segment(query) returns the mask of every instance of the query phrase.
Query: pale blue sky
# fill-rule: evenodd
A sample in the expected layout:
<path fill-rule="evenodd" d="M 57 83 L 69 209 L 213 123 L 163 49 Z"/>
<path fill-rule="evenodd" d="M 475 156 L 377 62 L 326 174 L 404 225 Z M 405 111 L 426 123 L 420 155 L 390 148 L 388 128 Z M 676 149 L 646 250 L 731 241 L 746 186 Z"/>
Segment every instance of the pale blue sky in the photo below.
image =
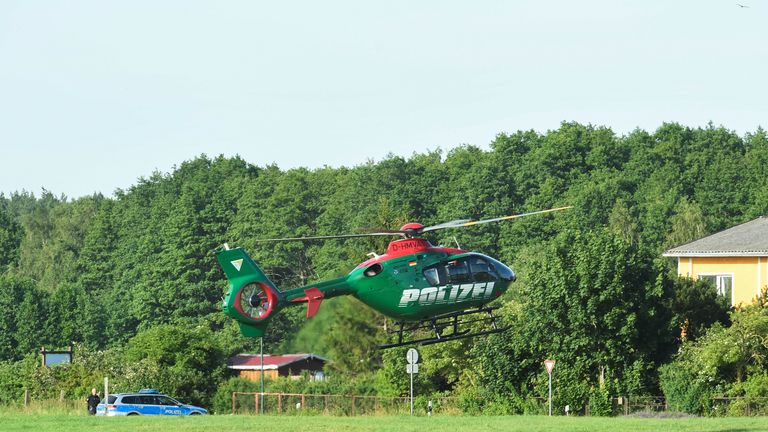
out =
<path fill-rule="evenodd" d="M 768 125 L 768 4 L 763 0 L 715 1 L 672 0 L 620 1 L 400 1 L 374 2 L 140 1 L 0 1 L 0 192 L 49 190 L 72 197 L 127 188 L 156 169 L 164 172 L 198 155 L 238 154 L 253 164 L 277 163 L 281 167 L 353 166 L 392 153 L 405 156 L 439 147 L 446 150 L 465 143 L 486 147 L 498 132 L 533 129 L 543 132 L 569 120 L 608 126 L 621 135 L 637 127 L 652 131 L 666 120 L 699 127 L 710 121 L 743 134 Z"/>

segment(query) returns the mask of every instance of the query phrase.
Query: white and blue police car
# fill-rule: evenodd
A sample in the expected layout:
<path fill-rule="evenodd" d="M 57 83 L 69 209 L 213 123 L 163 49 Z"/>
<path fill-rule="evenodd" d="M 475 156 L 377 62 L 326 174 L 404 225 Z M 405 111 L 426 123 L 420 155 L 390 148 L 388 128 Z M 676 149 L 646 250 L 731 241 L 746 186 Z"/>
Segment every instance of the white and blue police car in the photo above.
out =
<path fill-rule="evenodd" d="M 143 389 L 133 393 L 121 393 L 109 395 L 107 403 L 102 402 L 97 407 L 96 416 L 118 416 L 141 415 L 197 415 L 208 414 L 207 410 L 203 408 L 187 404 L 182 403 L 166 395 L 162 394 L 157 389 Z"/>

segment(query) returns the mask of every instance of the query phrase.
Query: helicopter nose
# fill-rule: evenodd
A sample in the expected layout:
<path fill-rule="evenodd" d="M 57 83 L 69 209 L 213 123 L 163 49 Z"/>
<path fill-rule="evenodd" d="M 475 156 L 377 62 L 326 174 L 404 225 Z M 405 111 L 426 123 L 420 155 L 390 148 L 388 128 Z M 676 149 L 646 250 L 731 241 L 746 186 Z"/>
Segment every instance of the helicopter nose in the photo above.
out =
<path fill-rule="evenodd" d="M 512 282 L 516 281 L 516 275 L 514 271 L 508 267 L 504 266 L 506 271 L 500 271 L 500 278 L 508 282 Z"/>
<path fill-rule="evenodd" d="M 492 260 L 495 269 L 498 274 L 500 279 L 509 282 L 514 282 L 516 279 L 516 274 L 511 268 L 504 264 L 496 260 Z"/>

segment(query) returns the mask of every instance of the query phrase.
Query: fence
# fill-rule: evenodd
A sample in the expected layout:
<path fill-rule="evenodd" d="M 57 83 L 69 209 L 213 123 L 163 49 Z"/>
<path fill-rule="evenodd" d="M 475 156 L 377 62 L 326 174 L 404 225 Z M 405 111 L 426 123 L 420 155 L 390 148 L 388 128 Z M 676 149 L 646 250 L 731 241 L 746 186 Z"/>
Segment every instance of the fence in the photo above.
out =
<path fill-rule="evenodd" d="M 721 416 L 768 416 L 768 397 L 716 397 L 711 399 L 712 403 L 709 411 L 705 415 L 718 417 Z M 648 396 L 644 397 L 621 397 L 613 399 L 614 405 L 613 415 L 628 415 L 636 413 L 657 413 L 668 412 L 669 408 L 663 396 Z"/>
<path fill-rule="evenodd" d="M 58 399 L 36 399 L 31 396 L 29 391 L 24 391 L 19 399 L 7 402 L 1 405 L 0 408 L 7 411 L 20 412 L 49 413 L 75 413 L 80 412 L 86 414 L 86 405 L 85 398 L 73 400 L 65 397 L 72 395 L 67 395 L 62 390 Z"/>
<path fill-rule="evenodd" d="M 320 394 L 274 393 L 264 393 L 263 412 L 267 414 L 292 415 L 340 415 L 345 416 L 368 415 L 406 415 L 410 413 L 410 397 L 392 397 Z M 612 398 L 613 415 L 628 415 L 640 412 L 647 413 L 667 412 L 668 408 L 664 396 L 634 396 Z M 232 414 L 260 414 L 261 394 L 257 392 L 232 392 Z M 462 414 L 457 405 L 457 398 L 450 397 L 432 399 L 434 414 L 453 415 Z M 529 413 L 547 415 L 547 398 L 538 397 L 530 399 Z M 418 397 L 414 412 L 419 415 L 426 415 L 425 398 Z M 570 413 L 574 415 L 589 415 L 588 405 L 583 411 Z M 768 397 L 764 406 L 768 410 Z"/>
<path fill-rule="evenodd" d="M 349 395 L 274 393 L 264 393 L 264 413 L 272 415 L 331 415 L 346 416 L 369 415 L 406 415 L 410 413 L 410 398 Z M 704 415 L 713 416 L 768 416 L 768 397 L 717 397 L 712 399 L 711 410 Z M 25 392 L 19 401 L 2 406 L 7 409 L 31 412 L 54 412 L 86 414 L 85 399 L 77 400 L 65 399 L 63 391 L 58 399 L 34 400 Z M 613 415 L 621 416 L 641 413 L 654 414 L 669 412 L 669 408 L 663 396 L 632 396 L 612 398 Z M 232 414 L 258 414 L 260 410 L 260 393 L 232 392 Z M 433 414 L 458 415 L 463 414 L 458 407 L 458 398 L 450 397 L 432 398 Z M 528 413 L 546 415 L 547 398 L 532 398 Z M 414 399 L 416 415 L 426 415 L 427 398 L 419 397 Z M 590 415 L 588 406 L 581 412 L 572 412 L 571 415 Z"/>
<path fill-rule="evenodd" d="M 668 411 L 668 406 L 664 396 L 633 396 L 631 397 L 618 397 L 612 399 L 614 415 L 628 415 L 640 412 L 647 413 L 659 413 Z"/>
<path fill-rule="evenodd" d="M 713 399 L 711 415 L 716 416 L 764 416 L 768 415 L 768 398 L 764 397 L 719 397 Z"/>
<path fill-rule="evenodd" d="M 410 397 L 391 397 L 348 395 L 316 394 L 264 393 L 263 412 L 267 414 L 298 415 L 304 414 L 354 416 L 359 415 L 404 415 L 410 413 Z M 257 414 L 261 412 L 261 393 L 232 392 L 232 414 Z M 432 399 L 433 413 L 454 414 L 459 414 L 460 410 L 456 406 L 456 398 L 448 397 Z M 418 398 L 419 406 L 415 406 L 415 413 L 426 414 L 426 403 L 423 398 Z"/>

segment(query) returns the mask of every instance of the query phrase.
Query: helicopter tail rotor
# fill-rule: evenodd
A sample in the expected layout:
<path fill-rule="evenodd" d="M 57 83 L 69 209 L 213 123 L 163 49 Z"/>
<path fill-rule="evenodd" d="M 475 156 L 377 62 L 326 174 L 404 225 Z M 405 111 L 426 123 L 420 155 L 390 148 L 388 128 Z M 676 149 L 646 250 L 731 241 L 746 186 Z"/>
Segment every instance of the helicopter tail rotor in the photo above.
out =
<path fill-rule="evenodd" d="M 270 319 L 284 304 L 283 295 L 245 251 L 240 248 L 230 249 L 225 245 L 224 249 L 216 252 L 217 259 L 229 282 L 229 289 L 224 298 L 223 305 L 224 313 L 238 321 L 243 335 L 253 337 L 258 337 L 262 336 Z"/>

